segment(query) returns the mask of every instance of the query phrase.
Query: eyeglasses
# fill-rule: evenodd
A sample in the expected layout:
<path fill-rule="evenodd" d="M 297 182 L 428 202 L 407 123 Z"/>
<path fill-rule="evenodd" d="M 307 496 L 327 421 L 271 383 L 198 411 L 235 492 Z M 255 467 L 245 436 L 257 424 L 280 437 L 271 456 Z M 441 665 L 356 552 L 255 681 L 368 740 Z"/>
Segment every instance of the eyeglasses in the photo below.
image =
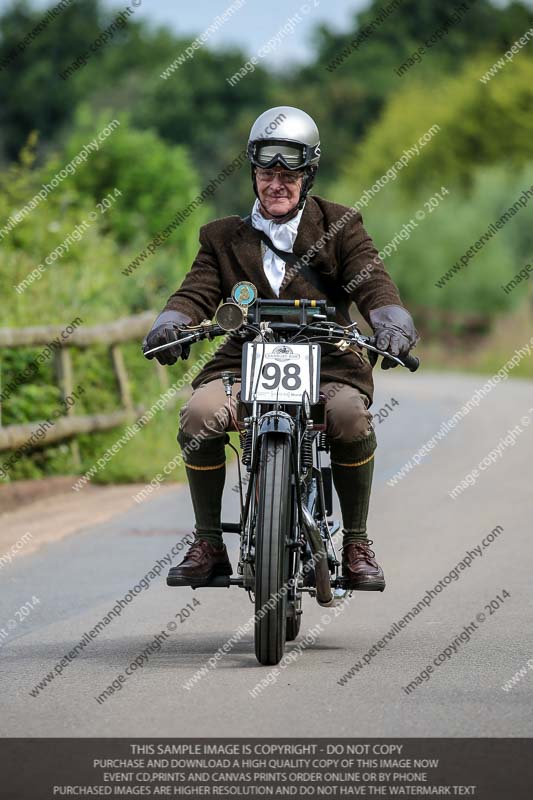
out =
<path fill-rule="evenodd" d="M 276 175 L 283 184 L 294 185 L 302 178 L 302 172 L 286 172 L 270 169 L 257 169 L 256 171 L 256 175 L 259 180 L 265 183 L 271 183 L 275 179 Z"/>

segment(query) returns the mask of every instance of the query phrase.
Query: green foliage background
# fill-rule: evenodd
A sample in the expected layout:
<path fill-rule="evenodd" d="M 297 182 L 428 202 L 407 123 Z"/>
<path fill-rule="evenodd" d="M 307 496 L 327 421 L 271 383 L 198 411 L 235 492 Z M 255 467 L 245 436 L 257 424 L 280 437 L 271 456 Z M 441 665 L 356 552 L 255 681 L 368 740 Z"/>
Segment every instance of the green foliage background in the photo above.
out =
<path fill-rule="evenodd" d="M 78 315 L 89 326 L 149 309 L 159 310 L 185 274 L 196 252 L 199 226 L 217 216 L 248 212 L 252 198 L 248 167 L 240 169 L 128 278 L 121 271 L 244 147 L 251 124 L 260 112 L 273 105 L 298 105 L 314 115 L 321 131 L 323 157 L 315 193 L 350 205 L 435 123 L 442 129 L 398 177 L 374 197 L 363 212 L 366 226 L 381 249 L 443 185 L 449 192 L 386 262 L 427 343 L 453 331 L 455 346 L 469 348 L 473 330 L 487 338 L 508 315 L 521 315 L 531 291 L 526 281 L 508 295 L 500 288 L 533 258 L 532 201 L 442 290 L 434 284 L 533 181 L 533 54 L 529 43 L 486 84 L 479 79 L 533 24 L 533 10 L 521 1 L 499 8 L 484 0 L 472 4 L 467 15 L 400 79 L 395 70 L 454 14 L 455 0 L 432 4 L 422 0 L 405 0 L 356 50 L 350 44 L 361 30 L 376 19 L 383 5 L 375 0 L 341 33 L 321 24 L 315 30 L 312 62 L 280 73 L 261 64 L 234 87 L 225 82 L 253 55 L 237 49 L 202 48 L 165 81 L 160 74 L 190 42 L 131 17 L 110 43 L 65 81 L 59 76 L 114 19 L 119 9 L 107 11 L 98 0 L 80 0 L 66 9 L 16 58 L 0 68 L 0 227 L 113 119 L 121 124 L 73 175 L 66 178 L 33 212 L 0 241 L 0 327 L 55 323 L 64 327 Z M 98 480 L 149 480 L 175 453 L 176 412 L 163 412 L 99 473 Z M 12 468 L 11 479 L 86 470 L 122 432 L 80 437 L 82 469 L 74 465 L 70 447 L 64 444 L 36 451 Z M 107 350 L 75 351 L 74 375 L 87 390 L 76 406 L 76 414 L 116 409 L 119 402 Z M 3 425 L 46 418 L 60 401 L 50 360 L 2 405 Z M 69 251 L 20 295 L 13 289 L 115 188 L 122 194 Z M 0 18 L 0 64 L 43 16 L 43 11 L 17 0 Z M 123 348 L 136 402 L 148 405 L 161 392 L 154 365 L 142 360 L 137 342 Z M 39 351 L 19 349 L 0 352 L 2 385 L 8 383 Z M 191 364 L 180 362 L 169 374 L 172 382 Z"/>

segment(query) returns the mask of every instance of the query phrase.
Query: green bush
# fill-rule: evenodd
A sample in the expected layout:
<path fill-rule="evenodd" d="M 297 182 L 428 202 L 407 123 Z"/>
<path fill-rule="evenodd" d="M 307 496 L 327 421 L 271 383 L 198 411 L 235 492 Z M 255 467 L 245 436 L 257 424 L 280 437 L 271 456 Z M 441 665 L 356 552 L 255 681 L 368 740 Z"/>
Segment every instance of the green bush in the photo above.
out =
<path fill-rule="evenodd" d="M 198 247 L 198 228 L 210 215 L 208 205 L 199 207 L 131 276 L 121 273 L 161 228 L 198 193 L 199 184 L 183 148 L 167 146 L 154 133 L 131 130 L 126 118 L 76 172 L 65 179 L 3 237 L 0 255 L 1 326 L 19 328 L 52 323 L 64 328 L 78 316 L 87 327 L 150 309 L 159 310 L 187 272 Z M 77 125 L 61 151 L 51 156 L 42 167 L 33 168 L 36 137 L 31 138 L 18 163 L 0 175 L 0 220 L 7 220 L 32 199 L 114 116 L 108 112 L 91 121 L 83 109 L 77 117 Z M 161 468 L 176 451 L 176 411 L 163 411 L 116 457 L 98 479 L 144 479 L 158 464 Z M 119 409 L 120 401 L 108 349 L 104 346 L 72 351 L 74 386 L 81 384 L 85 391 L 75 405 L 74 414 L 104 413 Z M 48 419 L 61 402 L 51 357 L 2 403 L 2 425 Z M 37 450 L 20 459 L 10 471 L 11 479 L 77 471 L 69 445 L 64 443 Z M 154 364 L 143 359 L 138 341 L 123 346 L 134 403 L 149 406 L 162 392 Z M 8 385 L 43 350 L 39 347 L 0 351 L 2 387 Z M 118 429 L 79 438 L 83 472 L 122 432 Z M 116 187 L 122 192 L 108 210 L 92 219 L 97 201 Z M 67 251 L 47 266 L 45 259 L 71 235 Z M 175 381 L 185 368 L 183 361 L 169 372 L 169 382 Z M 72 232 L 84 221 L 88 224 L 76 240 Z"/>
<path fill-rule="evenodd" d="M 532 263 L 533 231 L 530 221 L 533 198 L 500 229 L 468 263 L 440 288 L 436 285 L 440 279 L 480 237 L 519 197 L 523 191 L 533 185 L 533 162 L 515 175 L 502 167 L 480 169 L 473 175 L 471 190 L 466 190 L 459 185 L 447 184 L 449 192 L 431 212 L 425 204 L 437 192 L 441 192 L 441 183 L 426 185 L 414 195 L 407 198 L 398 187 L 390 186 L 372 199 L 364 213 L 364 223 L 380 250 L 390 243 L 397 234 L 397 248 L 385 261 L 385 265 L 399 287 L 404 303 L 425 318 L 435 333 L 439 333 L 443 325 L 475 318 L 486 323 L 487 330 L 499 315 L 511 312 L 518 307 L 530 288 L 526 281 L 507 294 L 501 288 L 527 263 Z M 399 240 L 400 231 L 413 219 L 417 227 L 405 228 L 405 239 Z M 417 220 L 418 211 L 424 212 L 425 218 Z"/>
<path fill-rule="evenodd" d="M 349 161 L 339 183 L 339 191 L 353 202 L 395 163 L 403 152 L 417 143 L 420 137 L 436 124 L 441 128 L 399 174 L 396 183 L 405 195 L 417 195 L 422 187 L 431 188 L 450 182 L 469 188 L 479 167 L 502 163 L 516 171 L 533 160 L 533 117 L 530 112 L 533 101 L 533 59 L 523 51 L 485 85 L 479 79 L 502 53 L 488 53 L 467 64 L 458 76 L 446 76 L 429 84 L 414 80 L 393 93 L 380 118 L 362 142 L 355 146 L 353 156 Z"/>

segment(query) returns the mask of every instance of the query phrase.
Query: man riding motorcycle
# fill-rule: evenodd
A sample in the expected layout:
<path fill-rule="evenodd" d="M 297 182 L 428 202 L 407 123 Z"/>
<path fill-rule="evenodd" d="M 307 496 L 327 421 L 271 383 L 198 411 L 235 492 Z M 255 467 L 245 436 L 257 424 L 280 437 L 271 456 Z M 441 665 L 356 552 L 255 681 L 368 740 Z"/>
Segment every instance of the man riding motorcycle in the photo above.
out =
<path fill-rule="evenodd" d="M 200 250 L 179 289 L 173 293 L 143 343 L 144 351 L 179 339 L 179 328 L 212 318 L 220 302 L 230 296 L 233 285 L 242 280 L 255 284 L 260 298 L 326 299 L 337 308 L 337 322 L 349 323 L 348 305 L 352 300 L 377 336 L 377 347 L 403 359 L 418 339 L 412 317 L 402 305 L 397 288 L 386 271 L 357 211 L 310 194 L 320 159 L 319 130 L 311 117 L 300 109 L 283 106 L 265 111 L 252 126 L 247 149 L 256 199 L 249 219 L 232 216 L 210 222 L 199 230 Z M 372 367 L 359 353 L 330 346 L 322 348 L 320 390 L 327 396 L 326 415 L 333 481 L 340 501 L 343 525 L 342 573 L 347 589 L 384 590 L 384 572 L 376 561 L 366 529 L 376 444 L 370 409 L 373 393 Z M 223 370 L 240 374 L 242 340 L 231 336 L 192 382 L 193 394 L 181 411 L 178 441 L 182 449 L 195 517 L 195 540 L 181 563 L 170 571 L 174 577 L 206 584 L 215 575 L 231 575 L 232 569 L 222 537 L 221 506 L 225 477 L 225 445 L 232 422 L 221 377 Z M 189 353 L 178 344 L 155 355 L 162 364 L 174 364 L 179 356 L 186 358 Z M 234 411 L 239 384 L 234 383 L 230 400 Z M 384 358 L 382 367 L 397 366 Z M 303 261 L 293 264 L 292 254 Z"/>

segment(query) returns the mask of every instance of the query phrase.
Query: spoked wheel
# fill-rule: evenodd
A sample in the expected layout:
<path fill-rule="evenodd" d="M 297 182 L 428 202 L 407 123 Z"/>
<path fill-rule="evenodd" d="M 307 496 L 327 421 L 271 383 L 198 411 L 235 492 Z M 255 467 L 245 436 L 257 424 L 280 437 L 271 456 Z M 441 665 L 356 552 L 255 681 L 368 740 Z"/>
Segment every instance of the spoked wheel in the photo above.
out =
<path fill-rule="evenodd" d="M 283 656 L 287 627 L 287 590 L 281 591 L 288 581 L 289 565 L 289 554 L 288 541 L 290 534 L 291 510 L 290 506 L 291 490 L 291 444 L 288 437 L 269 432 L 262 437 L 259 474 L 258 479 L 259 489 L 256 530 L 255 651 L 258 661 L 264 665 L 277 665 Z"/>

